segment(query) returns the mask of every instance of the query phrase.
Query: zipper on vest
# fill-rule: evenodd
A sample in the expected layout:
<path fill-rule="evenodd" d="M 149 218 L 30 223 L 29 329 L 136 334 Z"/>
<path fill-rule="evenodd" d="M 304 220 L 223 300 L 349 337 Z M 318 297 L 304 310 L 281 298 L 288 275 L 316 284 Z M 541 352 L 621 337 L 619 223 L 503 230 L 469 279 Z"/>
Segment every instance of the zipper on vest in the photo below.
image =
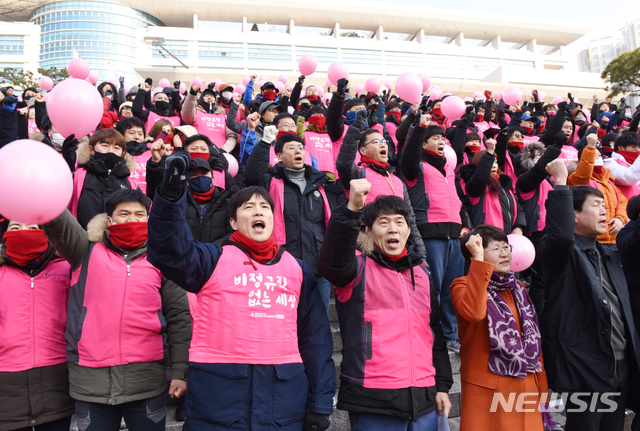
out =
<path fill-rule="evenodd" d="M 127 285 L 128 283 L 126 278 L 125 283 L 122 300 L 121 313 L 120 319 L 119 338 L 119 347 L 120 365 L 124 364 L 123 363 L 122 346 L 122 335 L 124 312 L 125 301 L 127 289 Z M 130 275 L 130 266 L 127 262 L 127 277 L 131 276 Z M 128 256 L 126 253 L 123 257 L 126 262 Z"/>
<path fill-rule="evenodd" d="M 31 277 L 31 289 L 34 289 L 34 277 Z"/>
<path fill-rule="evenodd" d="M 36 348 L 35 325 L 35 299 L 34 282 L 34 278 L 32 275 L 31 280 L 31 286 L 32 292 L 31 296 L 32 302 L 31 306 L 32 316 L 31 315 L 32 321 L 31 326 L 33 353 L 33 368 L 36 368 Z"/>
<path fill-rule="evenodd" d="M 127 275 L 129 278 L 131 274 L 130 271 L 130 264 L 127 264 Z"/>
<path fill-rule="evenodd" d="M 414 379 L 413 349 L 412 345 L 412 341 L 411 318 L 409 311 L 409 299 L 406 290 L 405 282 L 402 273 L 398 272 L 401 284 L 401 291 L 402 289 L 405 304 L 404 305 L 407 321 L 407 333 L 409 346 L 409 350 L 410 370 L 410 381 L 411 387 L 413 387 Z"/>

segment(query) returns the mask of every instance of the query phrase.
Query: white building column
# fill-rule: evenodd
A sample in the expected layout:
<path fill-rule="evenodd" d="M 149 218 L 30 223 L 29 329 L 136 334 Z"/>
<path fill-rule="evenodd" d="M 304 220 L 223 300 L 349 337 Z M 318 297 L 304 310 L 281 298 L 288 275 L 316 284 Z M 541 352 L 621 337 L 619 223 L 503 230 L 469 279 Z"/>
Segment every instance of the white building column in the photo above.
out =
<path fill-rule="evenodd" d="M 532 53 L 535 53 L 536 51 L 536 39 L 533 39 L 526 43 L 527 50 Z"/>
<path fill-rule="evenodd" d="M 501 49 L 501 37 L 500 35 L 496 35 L 491 41 L 492 48 L 499 50 Z"/>
<path fill-rule="evenodd" d="M 461 31 L 458 35 L 455 36 L 455 43 L 457 46 L 462 47 L 463 45 L 464 39 L 464 35 Z"/>
<path fill-rule="evenodd" d="M 193 15 L 193 29 L 197 29 L 199 28 L 199 24 L 198 15 L 199 14 L 195 13 Z"/>
<path fill-rule="evenodd" d="M 248 27 L 247 18 L 246 16 L 243 16 L 242 23 L 242 31 L 243 33 L 247 33 L 249 31 Z"/>
<path fill-rule="evenodd" d="M 383 27 L 384 26 L 380 25 L 377 30 L 375 34 L 376 38 L 378 41 L 382 41 L 384 38 L 384 34 Z"/>
<path fill-rule="evenodd" d="M 424 43 L 424 29 L 420 29 L 416 34 L 415 36 L 416 42 L 420 44 Z"/>
<path fill-rule="evenodd" d="M 339 38 L 340 36 L 340 26 L 339 22 L 336 22 L 333 29 L 333 34 L 331 35 L 335 38 Z"/>

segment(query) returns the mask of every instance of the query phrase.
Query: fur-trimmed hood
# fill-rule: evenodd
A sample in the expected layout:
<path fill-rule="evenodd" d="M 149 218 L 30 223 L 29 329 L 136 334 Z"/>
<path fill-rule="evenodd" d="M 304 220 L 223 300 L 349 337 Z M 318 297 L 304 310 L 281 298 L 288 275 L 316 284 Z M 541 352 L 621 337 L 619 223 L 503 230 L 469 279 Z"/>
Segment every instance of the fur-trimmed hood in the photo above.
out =
<path fill-rule="evenodd" d="M 372 237 L 364 232 L 360 231 L 357 240 L 357 249 L 361 251 L 362 254 L 368 257 L 373 257 L 373 252 L 375 248 L 374 242 Z"/>
<path fill-rule="evenodd" d="M 87 225 L 87 232 L 89 241 L 104 244 L 104 231 L 107 230 L 108 224 L 108 217 L 106 213 L 98 214 L 91 219 Z"/>
<path fill-rule="evenodd" d="M 91 149 L 89 145 L 89 140 L 87 137 L 83 137 L 80 141 L 77 151 L 77 161 L 78 165 L 83 165 L 89 162 L 91 158 Z M 131 155 L 124 150 L 123 159 L 125 160 L 126 166 L 130 173 L 137 171 L 137 164 Z"/>
<path fill-rule="evenodd" d="M 527 171 L 533 168 L 535 164 L 534 160 L 537 154 L 543 154 L 545 151 L 545 147 L 542 143 L 538 142 L 534 142 L 524 146 L 521 155 L 521 165 L 523 169 Z"/>

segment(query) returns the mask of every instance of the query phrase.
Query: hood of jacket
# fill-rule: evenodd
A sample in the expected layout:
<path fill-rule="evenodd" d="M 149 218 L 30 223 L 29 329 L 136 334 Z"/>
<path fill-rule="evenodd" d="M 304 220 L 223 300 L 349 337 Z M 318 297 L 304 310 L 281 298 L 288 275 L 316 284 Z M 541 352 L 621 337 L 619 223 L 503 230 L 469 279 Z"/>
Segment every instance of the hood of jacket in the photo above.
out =
<path fill-rule="evenodd" d="M 401 258 L 397 262 L 392 262 L 386 255 L 376 248 L 372 236 L 367 234 L 364 232 L 360 232 L 357 241 L 357 249 L 361 251 L 362 254 L 372 259 L 377 263 L 387 268 L 399 271 L 409 269 L 413 270 L 413 267 L 420 265 L 422 261 L 422 257 L 417 253 L 410 239 L 407 239 L 406 247 L 407 251 L 407 255 Z"/>
<path fill-rule="evenodd" d="M 535 142 L 524 146 L 521 155 L 521 166 L 527 171 L 531 169 L 535 166 L 534 158 L 538 152 L 541 154 L 545 152 L 545 146 L 539 142 Z"/>
<path fill-rule="evenodd" d="M 91 151 L 88 138 L 83 137 L 80 141 L 77 151 L 77 161 L 78 165 L 84 165 L 88 163 L 91 158 Z M 125 151 L 123 155 L 123 159 L 125 160 L 126 166 L 130 173 L 137 171 L 137 164 L 131 155 Z"/>

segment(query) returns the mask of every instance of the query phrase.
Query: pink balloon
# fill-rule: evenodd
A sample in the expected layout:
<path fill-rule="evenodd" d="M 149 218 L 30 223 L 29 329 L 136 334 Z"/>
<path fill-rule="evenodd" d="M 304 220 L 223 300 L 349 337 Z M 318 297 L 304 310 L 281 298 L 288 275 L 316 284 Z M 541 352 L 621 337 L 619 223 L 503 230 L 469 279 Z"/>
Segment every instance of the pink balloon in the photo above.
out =
<path fill-rule="evenodd" d="M 544 91 L 540 90 L 538 92 L 538 96 L 540 100 L 544 99 L 546 95 L 546 93 Z M 574 100 L 575 102 L 575 97 Z"/>
<path fill-rule="evenodd" d="M 552 103 L 555 105 L 557 105 L 563 101 L 562 96 L 558 96 L 560 95 L 556 96 L 552 99 Z"/>
<path fill-rule="evenodd" d="M 278 78 L 278 81 L 283 83 L 284 84 L 288 83 L 287 82 L 287 76 L 285 74 L 281 74 Z"/>
<path fill-rule="evenodd" d="M 518 87 L 514 86 L 510 86 L 505 89 L 503 96 L 504 100 L 507 105 L 512 106 L 518 102 L 522 101 L 523 95 L 522 90 Z"/>
<path fill-rule="evenodd" d="M 51 221 L 60 215 L 65 210 L 71 197 L 73 189 L 73 181 L 71 173 L 67 164 L 57 151 L 41 142 L 26 139 L 12 142 L 0 149 L 0 179 L 3 185 L 0 189 L 0 212 L 6 219 L 28 224 L 43 224 Z M 78 81 L 85 83 L 84 79 Z"/>
<path fill-rule="evenodd" d="M 170 81 L 166 78 L 161 78 L 159 82 L 159 87 L 163 88 L 170 87 L 171 85 Z"/>
<path fill-rule="evenodd" d="M 389 80 L 386 80 L 384 84 L 390 92 L 393 87 L 393 82 Z"/>
<path fill-rule="evenodd" d="M 441 110 L 443 114 L 447 119 L 454 120 L 460 119 L 465 112 L 466 106 L 464 102 L 460 97 L 456 96 L 449 96 L 442 101 Z"/>
<path fill-rule="evenodd" d="M 65 138 L 73 134 L 79 139 L 93 131 L 99 123 L 102 117 L 103 109 L 103 104 L 101 96 L 95 87 L 83 80 L 70 78 L 57 84 L 52 90 L 50 99 L 47 104 L 47 111 L 53 125 Z"/>
<path fill-rule="evenodd" d="M 232 96 L 234 99 L 238 97 L 239 95 L 240 94 L 234 91 L 232 94 Z"/>
<path fill-rule="evenodd" d="M 250 80 L 250 77 L 248 76 L 244 76 L 242 79 L 242 84 L 246 86 Z"/>
<path fill-rule="evenodd" d="M 113 88 L 117 90 L 119 87 L 119 81 L 117 79 L 113 78 L 114 79 L 110 79 L 108 82 L 113 85 Z"/>
<path fill-rule="evenodd" d="M 264 80 L 260 80 L 258 84 L 260 89 L 261 87 L 262 89 L 262 86 L 268 81 Z"/>
<path fill-rule="evenodd" d="M 316 88 L 318 92 L 318 96 L 321 97 L 323 96 L 324 92 L 324 91 L 323 87 L 319 85 L 315 85 Z"/>
<path fill-rule="evenodd" d="M 327 87 L 331 87 L 332 85 L 331 81 L 327 78 L 325 81 L 325 86 Z"/>
<path fill-rule="evenodd" d="M 228 167 L 228 171 L 231 176 L 235 177 L 238 172 L 238 168 L 239 168 L 237 160 L 231 155 L 227 153 L 223 153 L 224 156 L 227 160 L 229 166 Z"/>
<path fill-rule="evenodd" d="M 186 84 L 183 82 L 181 82 L 179 88 L 179 92 L 182 94 L 186 92 Z"/>
<path fill-rule="evenodd" d="M 221 79 L 217 78 L 213 81 L 214 83 L 214 90 L 219 91 L 220 87 L 220 85 L 224 82 Z"/>
<path fill-rule="evenodd" d="M 367 92 L 376 93 L 380 90 L 380 86 L 381 86 L 380 82 L 377 78 L 373 77 L 372 77 L 367 80 L 365 84 L 365 88 Z"/>
<path fill-rule="evenodd" d="M 287 90 L 288 88 L 291 92 L 293 90 L 294 86 L 293 84 L 288 84 L 287 86 Z"/>
<path fill-rule="evenodd" d="M 69 77 L 83 80 L 89 77 L 91 70 L 88 63 L 84 59 L 80 58 L 73 58 L 68 64 L 67 70 L 68 69 Z"/>
<path fill-rule="evenodd" d="M 261 81 L 266 81 L 264 82 L 268 81 L 268 77 L 264 75 L 262 75 L 258 78 L 260 82 Z"/>
<path fill-rule="evenodd" d="M 194 77 L 191 81 L 191 86 L 197 85 L 201 90 L 203 87 L 203 83 L 202 79 L 198 77 Z"/>
<path fill-rule="evenodd" d="M 237 84 L 234 89 L 238 94 L 242 94 L 245 92 L 246 88 L 244 84 Z"/>
<path fill-rule="evenodd" d="M 448 145 L 445 144 L 444 153 L 446 160 L 446 165 L 448 166 L 453 170 L 455 170 L 457 165 L 457 156 L 455 150 Z"/>
<path fill-rule="evenodd" d="M 329 67 L 327 72 L 328 78 L 333 85 L 336 86 L 339 79 L 343 78 L 348 79 L 349 77 L 349 73 L 347 67 L 343 63 L 339 62 L 333 62 Z"/>
<path fill-rule="evenodd" d="M 92 84 L 96 84 L 99 79 L 98 73 L 92 70 L 89 75 L 88 78 L 89 82 Z"/>
<path fill-rule="evenodd" d="M 46 76 L 43 76 L 39 81 L 39 88 L 46 91 L 50 91 L 53 87 L 53 81 L 50 77 Z"/>
<path fill-rule="evenodd" d="M 313 55 L 309 54 L 302 56 L 299 61 L 299 70 L 302 75 L 307 76 L 311 75 L 316 71 L 317 67 L 317 61 Z"/>
<path fill-rule="evenodd" d="M 451 96 L 453 94 L 449 92 L 447 92 L 443 94 L 443 97 L 447 96 Z"/>
<path fill-rule="evenodd" d="M 397 93 L 401 98 L 410 103 L 419 103 L 421 99 L 423 84 L 422 80 L 416 73 L 410 72 L 406 72 L 401 74 L 396 81 L 396 89 Z"/>
<path fill-rule="evenodd" d="M 423 88 L 422 86 L 422 91 L 423 93 L 427 91 L 431 85 L 431 81 L 430 77 L 426 74 L 421 72 L 417 74 L 420 78 L 422 82 Z"/>
<path fill-rule="evenodd" d="M 503 92 L 499 90 L 492 93 L 493 97 L 496 100 L 501 100 L 503 96 Z"/>
<path fill-rule="evenodd" d="M 276 88 L 279 92 L 282 92 L 285 88 L 285 83 L 282 82 L 282 81 L 278 81 L 274 84 Z"/>
<path fill-rule="evenodd" d="M 530 267 L 534 261 L 536 253 L 534 246 L 529 239 L 522 235 L 512 234 L 507 235 L 509 243 L 513 248 L 511 259 L 511 271 L 520 272 Z"/>
<path fill-rule="evenodd" d="M 363 85 L 361 84 L 356 84 L 354 87 L 355 94 L 359 94 L 362 93 L 363 89 Z"/>
<path fill-rule="evenodd" d="M 431 100 L 437 100 L 442 98 L 443 97 L 443 93 L 441 89 L 437 86 L 433 86 L 430 90 L 429 92 L 429 96 Z"/>

